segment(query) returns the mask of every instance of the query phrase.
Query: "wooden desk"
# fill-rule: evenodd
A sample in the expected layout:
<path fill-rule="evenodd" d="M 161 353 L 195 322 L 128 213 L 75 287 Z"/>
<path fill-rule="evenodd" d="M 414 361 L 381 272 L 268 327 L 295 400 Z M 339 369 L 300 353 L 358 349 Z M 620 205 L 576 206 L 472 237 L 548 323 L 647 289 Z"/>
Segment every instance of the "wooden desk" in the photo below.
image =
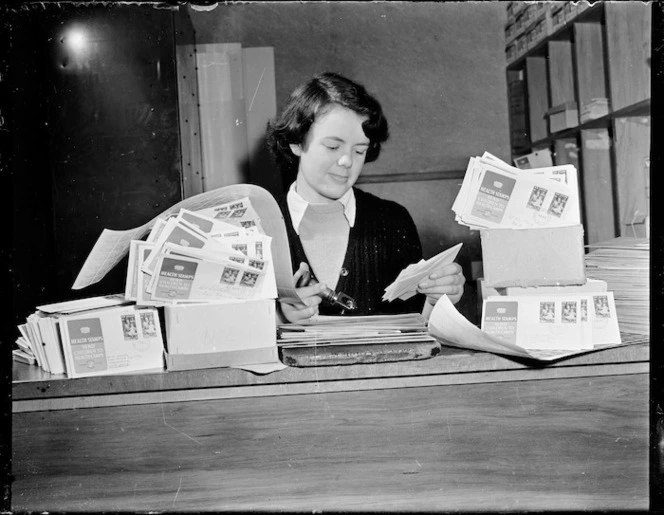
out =
<path fill-rule="evenodd" d="M 446 350 L 445 354 L 424 362 L 285 370 L 264 377 L 233 369 L 102 379 L 96 382 L 69 380 L 14 383 L 12 510 L 33 511 L 378 510 L 408 511 L 586 509 L 648 509 L 648 345 L 642 344 L 582 356 L 536 371 L 495 355 Z M 133 391 L 123 393 L 108 391 L 112 381 Z M 46 390 L 31 395 L 31 384 Z"/>

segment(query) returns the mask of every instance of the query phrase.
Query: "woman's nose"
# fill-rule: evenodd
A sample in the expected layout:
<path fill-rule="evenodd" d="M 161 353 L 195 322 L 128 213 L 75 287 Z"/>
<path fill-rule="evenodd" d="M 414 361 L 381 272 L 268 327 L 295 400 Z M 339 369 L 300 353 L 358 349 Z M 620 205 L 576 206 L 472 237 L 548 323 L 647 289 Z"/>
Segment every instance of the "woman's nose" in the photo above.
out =
<path fill-rule="evenodd" d="M 338 163 L 338 165 L 342 167 L 347 168 L 351 166 L 352 164 L 352 158 L 350 154 L 351 153 L 345 153 L 339 158 Z"/>

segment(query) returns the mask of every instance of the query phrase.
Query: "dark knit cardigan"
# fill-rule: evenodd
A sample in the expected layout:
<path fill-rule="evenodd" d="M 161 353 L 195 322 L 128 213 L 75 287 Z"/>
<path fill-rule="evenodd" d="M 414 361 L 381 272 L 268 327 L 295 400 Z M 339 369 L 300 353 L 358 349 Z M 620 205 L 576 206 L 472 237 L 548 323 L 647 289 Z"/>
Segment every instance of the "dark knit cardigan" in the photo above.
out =
<path fill-rule="evenodd" d="M 354 226 L 350 229 L 348 245 L 336 290 L 351 296 L 357 303 L 359 309 L 343 314 L 363 315 L 416 312 L 421 312 L 424 302 L 424 295 L 418 294 L 406 301 L 397 299 L 391 302 L 382 302 L 384 290 L 406 266 L 419 261 L 422 257 L 421 243 L 413 219 L 405 208 L 396 202 L 383 199 L 358 189 L 354 188 L 356 200 L 356 217 Z M 286 199 L 286 195 L 282 195 L 278 202 L 284 216 L 289 242 L 293 271 L 298 270 L 300 262 L 309 263 L 299 237 L 295 232 Z M 340 308 L 322 303 L 319 312 L 325 315 L 337 315 L 342 313 Z"/>

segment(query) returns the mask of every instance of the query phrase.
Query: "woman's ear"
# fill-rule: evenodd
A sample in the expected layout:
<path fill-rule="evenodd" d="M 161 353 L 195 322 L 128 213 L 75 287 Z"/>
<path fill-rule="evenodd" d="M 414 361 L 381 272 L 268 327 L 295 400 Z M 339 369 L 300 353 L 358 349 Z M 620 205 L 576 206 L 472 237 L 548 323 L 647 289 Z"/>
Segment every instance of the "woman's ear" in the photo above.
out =
<path fill-rule="evenodd" d="M 298 144 L 289 144 L 289 146 L 291 150 L 294 155 L 300 157 L 302 153 L 302 149 L 300 145 Z"/>

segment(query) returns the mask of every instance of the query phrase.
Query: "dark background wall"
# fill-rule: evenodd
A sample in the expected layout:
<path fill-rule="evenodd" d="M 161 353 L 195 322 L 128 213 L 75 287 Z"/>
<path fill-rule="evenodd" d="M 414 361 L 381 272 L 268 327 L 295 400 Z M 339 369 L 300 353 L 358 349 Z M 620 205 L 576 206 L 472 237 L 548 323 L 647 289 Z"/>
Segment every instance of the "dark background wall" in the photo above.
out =
<path fill-rule="evenodd" d="M 173 13 L 167 10 L 132 6 L 89 7 L 37 3 L 9 13 L 10 44 L 7 56 L 8 72 L 5 78 L 11 92 L 9 109 L 3 110 L 12 162 L 6 173 L 5 205 L 11 209 L 12 242 L 9 257 L 14 317 L 8 321 L 7 339 L 16 339 L 16 327 L 39 304 L 125 291 L 126 261 L 117 266 L 102 282 L 81 291 L 70 290 L 74 279 L 103 228 L 124 229 L 139 226 L 181 199 L 180 156 L 174 54 Z M 84 40 L 76 46 L 76 33 Z"/>

